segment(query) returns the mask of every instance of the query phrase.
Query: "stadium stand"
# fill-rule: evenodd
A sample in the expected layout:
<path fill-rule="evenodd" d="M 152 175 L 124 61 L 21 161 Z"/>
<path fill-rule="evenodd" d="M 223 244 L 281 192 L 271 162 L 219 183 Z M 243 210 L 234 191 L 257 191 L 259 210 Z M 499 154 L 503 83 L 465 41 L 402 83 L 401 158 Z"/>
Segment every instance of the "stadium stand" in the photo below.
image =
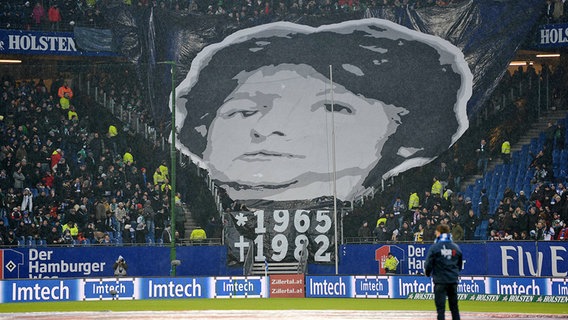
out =
<path fill-rule="evenodd" d="M 2 136 L 0 140 L 0 185 L 2 198 L 0 236 L 6 246 L 65 245 L 162 244 L 164 238 L 161 231 L 168 227 L 169 197 L 166 183 L 154 184 L 151 175 L 164 159 L 159 156 L 166 147 L 159 127 L 152 120 L 138 83 L 128 83 L 120 72 L 108 73 L 98 71 L 90 76 L 90 85 L 97 89 L 71 101 L 78 116 L 70 117 L 52 93 L 58 89 L 62 79 L 52 79 L 51 89 L 38 80 L 15 80 L 3 74 L 0 107 Z M 516 92 L 533 73 L 521 69 L 507 74 L 487 104 L 488 119 L 499 119 L 476 124 L 457 145 L 462 150 L 471 150 L 480 137 L 488 137 L 494 150 L 506 135 L 514 144 L 510 165 L 494 162 L 483 176 L 475 176 L 471 164 L 475 155 L 464 152 L 460 159 L 465 166 L 463 174 L 474 178 L 473 183 L 457 188 L 451 184 L 447 187 L 454 192 L 435 200 L 434 207 L 425 209 L 412 226 L 416 241 L 427 239 L 431 224 L 445 219 L 466 229 L 473 225 L 473 240 L 560 240 L 565 226 L 568 202 L 565 187 L 568 176 L 568 139 L 566 105 L 562 99 L 554 105 L 561 118 L 545 118 L 555 120 L 559 133 L 554 135 L 553 148 L 544 151 L 551 160 L 545 175 L 541 163 L 534 165 L 536 156 L 545 149 L 547 134 L 536 120 L 551 108 L 534 106 L 535 89 Z M 362 1 L 343 1 L 335 6 L 317 5 L 311 2 L 280 2 L 275 10 L 260 3 L 219 2 L 210 6 L 198 1 L 140 1 L 131 5 L 144 6 L 153 5 L 166 10 L 196 11 L 205 14 L 226 14 L 230 19 L 254 18 L 265 14 L 283 15 L 288 13 L 329 14 L 363 10 L 373 4 Z M 350 239 L 364 220 L 375 221 L 381 217 L 378 208 L 384 206 L 387 214 L 396 195 L 406 196 L 411 189 L 427 191 L 437 162 L 402 175 L 380 193 L 362 203 L 353 204 L 353 213 L 343 221 L 348 241 L 362 241 Z M 196 169 L 179 167 L 196 181 L 182 189 L 180 203 L 187 202 L 183 212 L 186 219 L 195 218 L 203 225 L 217 215 L 217 206 L 208 192 L 203 192 L 203 177 L 190 172 Z M 71 30 L 74 25 L 104 27 L 104 19 L 97 17 L 97 6 L 113 4 L 106 1 L 61 1 L 62 30 Z M 4 28 L 50 30 L 52 26 L 45 21 L 32 25 L 33 4 L 1 1 Z M 88 106 L 98 102 L 96 96 L 104 94 L 112 104 L 110 112 L 93 111 Z M 536 130 L 528 141 L 523 141 L 519 124 L 529 121 Z M 516 113 L 520 103 L 529 111 L 514 122 L 502 114 Z M 415 6 L 446 5 L 445 1 L 416 0 L 406 4 Z M 487 216 L 481 214 L 482 190 L 485 190 L 489 207 Z M 453 149 L 439 158 L 441 162 L 451 159 L 459 152 Z M 130 146 L 135 162 L 129 165 L 123 157 Z M 372 7 L 395 6 L 399 3 L 384 0 Z M 144 213 L 144 205 L 149 199 L 155 215 Z M 552 83 L 555 92 L 563 91 L 565 83 Z M 34 196 L 30 210 L 26 196 L 28 191 Z M 396 242 L 395 229 L 390 229 L 388 238 Z M 74 228 L 69 222 L 77 224 L 78 233 L 63 231 Z M 215 221 L 208 234 L 221 228 Z M 475 219 L 465 217 L 470 209 L 474 211 Z M 153 220 L 154 230 L 148 230 L 149 220 Z M 228 209 L 231 203 L 229 198 L 222 209 Z M 186 230 L 192 228 L 192 224 L 182 223 Z M 185 214 L 191 205 L 193 215 Z M 454 219 L 451 213 L 456 210 L 460 211 Z M 544 74 L 535 75 L 543 82 Z M 562 20 L 562 16 L 548 19 Z M 413 213 L 408 211 L 408 221 Z M 561 69 L 551 71 L 561 73 Z"/>

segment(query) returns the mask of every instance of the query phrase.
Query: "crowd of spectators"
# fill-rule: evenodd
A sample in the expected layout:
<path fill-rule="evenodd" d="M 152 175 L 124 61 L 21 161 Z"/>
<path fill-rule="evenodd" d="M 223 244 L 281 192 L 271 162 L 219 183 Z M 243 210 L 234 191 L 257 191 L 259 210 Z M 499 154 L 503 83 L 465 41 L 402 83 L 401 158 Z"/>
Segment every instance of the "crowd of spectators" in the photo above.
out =
<path fill-rule="evenodd" d="M 460 2 L 465 0 L 279 0 L 275 1 L 259 0 L 162 0 L 82 0 L 78 1 L 68 0 L 50 0 L 14 1 L 0 0 L 0 20 L 3 24 L 0 28 L 26 30 L 59 31 L 72 31 L 74 26 L 79 26 L 99 28 L 109 28 L 109 21 L 105 21 L 105 12 L 121 5 L 143 8 L 154 7 L 178 12 L 208 15 L 222 15 L 238 21 L 260 22 L 266 18 L 291 14 L 304 15 L 326 15 L 351 12 L 362 12 L 369 8 L 379 10 L 386 7 L 403 10 L 407 7 L 418 8 L 430 6 L 445 6 Z"/>
<path fill-rule="evenodd" d="M 546 17 L 547 23 L 554 23 L 565 22 L 568 17 L 568 4 L 565 5 L 566 0 L 546 0 Z"/>
<path fill-rule="evenodd" d="M 443 161 L 435 173 L 431 187 L 421 193 L 411 191 L 407 202 L 403 202 L 399 195 L 389 206 L 381 206 L 376 224 L 372 228 L 366 220 L 361 225 L 357 234 L 359 238 L 368 239 L 373 237 L 376 242 L 395 241 L 428 242 L 434 240 L 435 226 L 440 223 L 448 224 L 451 228 L 452 235 L 455 241 L 488 240 L 522 240 L 533 241 L 568 240 L 568 192 L 566 188 L 566 175 L 556 177 L 553 171 L 553 157 L 559 158 L 565 147 L 565 128 L 562 124 L 563 118 L 560 124 L 549 122 L 543 134 L 545 138 L 541 150 L 532 155 L 532 161 L 522 170 L 534 173 L 531 180 L 530 194 L 526 194 L 524 189 L 515 190 L 508 185 L 500 195 L 499 204 L 492 211 L 487 190 L 483 188 L 476 200 L 478 204 L 472 204 L 472 198 L 460 191 L 459 183 L 464 169 L 458 165 L 447 166 Z M 485 168 L 480 168 L 481 175 L 486 174 Z M 514 164 L 507 161 L 506 166 Z M 486 144 L 483 139 L 481 145 Z M 567 163 L 560 163 L 561 167 Z"/>
<path fill-rule="evenodd" d="M 507 188 L 500 203 L 495 212 L 489 212 L 485 190 L 482 190 L 480 209 L 477 213 L 474 209 L 470 198 L 460 193 L 454 193 L 449 189 L 441 196 L 433 193 L 429 190 L 420 195 L 414 191 L 409 197 L 408 206 L 397 198 L 391 207 L 381 206 L 376 224 L 370 225 L 368 221 L 364 221 L 358 231 L 358 237 L 362 239 L 373 239 L 378 242 L 401 241 L 407 242 L 428 243 L 435 239 L 435 227 L 442 222 L 450 226 L 454 241 L 491 240 L 489 241 L 520 240 L 533 241 L 568 240 L 568 228 L 566 224 L 568 208 L 568 194 L 564 183 L 536 182 L 533 192 L 527 196 L 524 191 L 516 192 Z M 476 237 L 476 230 L 484 219 L 487 223 L 486 233 Z"/>
<path fill-rule="evenodd" d="M 141 167 L 124 133 L 111 124 L 103 130 L 95 130 L 101 126 L 100 121 L 82 113 L 84 109 L 75 104 L 72 87 L 64 79 L 57 79 L 48 87 L 43 80 L 16 82 L 8 77 L 4 77 L 0 89 L 0 164 L 0 243 L 8 246 L 51 244 L 69 245 L 82 244 L 163 243 L 171 242 L 171 232 L 167 229 L 170 223 L 170 192 L 168 166 L 163 163 L 150 164 L 152 168 Z M 184 212 L 178 208 L 176 217 L 178 238 L 184 238 Z M 181 200 L 179 193 L 175 202 L 179 204 Z"/>
<path fill-rule="evenodd" d="M 106 26 L 101 9 L 110 1 L 85 0 L 81 1 L 67 0 L 33 0 L 29 1 L 25 0 L 12 1 L 8 0 L 0 0 L 0 21 L 2 21 L 0 28 L 5 29 L 30 30 L 45 31 L 72 31 L 73 27 L 77 25 L 102 28 Z"/>
<path fill-rule="evenodd" d="M 383 10 L 387 8 L 394 11 L 396 16 L 398 11 L 402 15 L 407 8 L 417 9 L 431 6 L 446 7 L 466 0 L 275 0 L 163 0 L 50 0 L 14 1 L 0 0 L 0 20 L 2 24 L 0 28 L 9 29 L 49 31 L 72 31 L 75 26 L 102 28 L 109 28 L 111 22 L 105 20 L 105 12 L 121 5 L 143 8 L 154 7 L 184 13 L 189 13 L 207 15 L 222 15 L 238 22 L 261 23 L 266 20 L 291 14 L 300 15 L 331 15 L 345 13 L 363 12 L 367 10 Z M 567 15 L 564 6 L 564 0 L 547 0 L 545 18 L 548 23 L 564 22 Z"/>

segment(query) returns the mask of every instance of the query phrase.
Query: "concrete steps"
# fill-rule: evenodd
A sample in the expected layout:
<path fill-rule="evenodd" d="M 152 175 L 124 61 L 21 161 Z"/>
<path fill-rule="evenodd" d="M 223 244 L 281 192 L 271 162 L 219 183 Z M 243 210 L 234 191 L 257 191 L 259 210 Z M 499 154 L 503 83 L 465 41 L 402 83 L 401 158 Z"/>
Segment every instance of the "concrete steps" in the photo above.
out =
<path fill-rule="evenodd" d="M 522 149 L 523 145 L 530 144 L 533 138 L 538 138 L 541 132 L 543 132 L 546 130 L 548 122 L 553 122 L 551 123 L 556 124 L 558 120 L 566 118 L 568 111 L 566 110 L 552 110 L 542 115 L 538 120 L 532 124 L 531 128 L 526 131 L 525 135 L 520 138 L 518 142 L 511 146 L 511 152 L 518 151 Z M 468 186 L 474 184 L 476 180 L 484 177 L 481 175 L 472 175 L 465 178 L 461 185 L 462 186 L 460 191 L 465 191 Z M 504 162 L 499 158 L 494 158 L 488 163 L 487 170 L 488 172 L 492 170 L 499 164 Z"/>
<path fill-rule="evenodd" d="M 299 274 L 299 262 L 295 262 L 283 263 L 272 262 L 268 263 L 268 270 L 266 270 L 266 266 L 264 262 L 256 263 L 253 264 L 252 269 L 251 267 L 250 275 L 255 275 L 274 274 Z"/>

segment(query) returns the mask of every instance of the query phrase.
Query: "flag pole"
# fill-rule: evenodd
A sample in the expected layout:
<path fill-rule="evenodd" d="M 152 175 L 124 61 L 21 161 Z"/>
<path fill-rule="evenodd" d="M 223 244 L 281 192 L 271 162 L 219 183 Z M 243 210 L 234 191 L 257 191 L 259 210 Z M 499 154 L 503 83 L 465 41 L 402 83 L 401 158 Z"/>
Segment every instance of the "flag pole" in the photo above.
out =
<path fill-rule="evenodd" d="M 334 111 L 333 80 L 332 65 L 329 65 L 330 79 L 331 101 L 332 130 L 332 168 L 333 174 L 332 178 L 333 182 L 333 206 L 334 222 L 335 256 L 335 275 L 339 274 L 338 255 L 339 252 L 338 247 L 338 229 L 337 208 L 337 204 L 336 167 L 336 151 L 335 126 Z"/>

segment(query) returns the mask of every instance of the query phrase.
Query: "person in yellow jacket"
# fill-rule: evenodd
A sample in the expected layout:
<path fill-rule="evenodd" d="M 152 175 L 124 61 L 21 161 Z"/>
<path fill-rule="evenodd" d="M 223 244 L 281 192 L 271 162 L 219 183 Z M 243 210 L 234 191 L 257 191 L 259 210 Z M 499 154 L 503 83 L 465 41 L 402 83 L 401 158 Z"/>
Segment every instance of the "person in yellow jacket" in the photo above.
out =
<path fill-rule="evenodd" d="M 385 208 L 382 204 L 379 213 L 379 217 L 376 223 L 376 227 L 379 227 L 380 223 L 386 224 L 386 219 L 387 221 Z"/>
<path fill-rule="evenodd" d="M 110 125 L 108 131 L 109 137 L 114 137 L 118 135 L 118 130 L 115 125 Z"/>
<path fill-rule="evenodd" d="M 77 226 L 73 221 L 70 221 L 68 222 L 62 226 L 62 233 L 63 233 L 68 229 L 73 239 L 77 239 L 77 238 L 79 231 L 78 227 Z"/>
<path fill-rule="evenodd" d="M 68 82 L 66 80 L 63 85 L 58 90 L 58 95 L 60 99 L 60 106 L 62 110 L 68 110 L 70 105 L 70 101 L 73 96 L 73 92 L 71 88 L 68 86 Z"/>
<path fill-rule="evenodd" d="M 454 192 L 450 189 L 448 189 L 444 192 L 443 197 L 446 201 L 450 201 L 451 200 L 450 198 L 453 193 Z"/>
<path fill-rule="evenodd" d="M 198 227 L 192 231 L 190 235 L 190 240 L 194 241 L 198 241 L 207 239 L 206 233 L 204 229 L 200 227 Z"/>
<path fill-rule="evenodd" d="M 506 138 L 505 140 L 502 144 L 501 149 L 501 155 L 503 162 L 503 163 L 508 164 L 510 163 L 511 153 L 511 147 L 510 143 Z"/>
<path fill-rule="evenodd" d="M 412 191 L 409 197 L 408 208 L 410 210 L 414 209 L 419 207 L 420 205 L 419 201 L 420 201 L 418 194 L 414 191 Z"/>
<path fill-rule="evenodd" d="M 169 171 L 165 161 L 163 161 L 161 165 L 160 164 L 159 169 L 161 173 L 164 178 L 168 178 Z"/>
<path fill-rule="evenodd" d="M 78 120 L 78 115 L 74 107 L 72 106 L 70 106 L 68 112 L 68 120 Z"/>
<path fill-rule="evenodd" d="M 387 258 L 384 263 L 383 265 L 385 270 L 385 273 L 390 274 L 396 274 L 397 266 L 398 268 L 399 260 L 390 252 L 389 251 Z"/>
<path fill-rule="evenodd" d="M 153 179 L 154 185 L 161 185 L 164 183 L 165 179 L 165 178 L 162 174 L 159 167 L 157 167 L 153 175 Z"/>
<path fill-rule="evenodd" d="M 437 197 L 441 197 L 442 195 L 442 185 L 437 177 L 434 177 L 433 179 L 433 183 L 431 188 L 431 192 L 432 196 Z"/>
<path fill-rule="evenodd" d="M 130 148 L 124 153 L 123 158 L 123 163 L 127 165 L 133 164 L 134 163 L 134 159 L 132 153 L 131 155 L 131 150 Z"/>

